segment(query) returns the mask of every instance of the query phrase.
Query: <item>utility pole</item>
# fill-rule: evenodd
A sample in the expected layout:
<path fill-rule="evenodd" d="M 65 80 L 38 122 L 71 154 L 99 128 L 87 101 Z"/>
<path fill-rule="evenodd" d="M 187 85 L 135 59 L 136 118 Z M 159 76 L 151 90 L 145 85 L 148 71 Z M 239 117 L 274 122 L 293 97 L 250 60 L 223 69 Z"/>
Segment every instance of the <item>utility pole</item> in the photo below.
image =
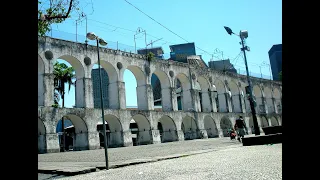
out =
<path fill-rule="evenodd" d="M 242 46 L 241 50 L 243 51 L 244 55 L 245 65 L 247 74 L 247 78 L 249 87 L 249 100 L 251 108 L 253 120 L 254 127 L 255 131 L 255 135 L 260 135 L 260 132 L 257 120 L 255 106 L 253 95 L 253 90 L 251 80 L 249 74 L 249 72 L 247 63 L 246 52 L 244 51 L 248 50 L 247 46 L 245 46 L 244 39 L 244 37 L 240 35 L 241 42 Z"/>

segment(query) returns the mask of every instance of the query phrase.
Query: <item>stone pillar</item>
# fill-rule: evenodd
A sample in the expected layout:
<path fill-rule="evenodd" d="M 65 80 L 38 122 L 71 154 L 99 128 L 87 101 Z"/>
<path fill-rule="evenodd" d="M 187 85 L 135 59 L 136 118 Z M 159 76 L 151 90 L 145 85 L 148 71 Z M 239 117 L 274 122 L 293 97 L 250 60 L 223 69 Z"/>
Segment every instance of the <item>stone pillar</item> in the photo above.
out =
<path fill-rule="evenodd" d="M 272 98 L 272 104 L 274 108 L 274 111 L 277 115 L 278 113 L 278 109 L 275 98 Z"/>
<path fill-rule="evenodd" d="M 178 141 L 184 141 L 184 132 L 181 130 L 177 130 Z"/>
<path fill-rule="evenodd" d="M 217 112 L 217 106 L 215 96 L 216 98 L 217 92 L 215 91 L 210 91 L 211 97 L 210 95 L 210 99 L 213 113 L 214 112 Z"/>
<path fill-rule="evenodd" d="M 77 79 L 75 83 L 75 89 L 76 99 L 75 103 L 77 108 L 92 108 L 94 107 L 93 98 L 93 89 L 92 82 L 91 78 L 80 78 L 82 79 Z"/>
<path fill-rule="evenodd" d="M 206 92 L 202 92 L 202 112 L 212 112 L 211 98 L 210 97 L 209 93 L 210 93 L 212 92 L 204 91 Z"/>
<path fill-rule="evenodd" d="M 138 109 L 141 110 L 154 110 L 154 103 L 152 86 L 150 84 L 147 84 L 139 86 L 136 89 L 138 100 L 137 100 L 138 105 Z"/>
<path fill-rule="evenodd" d="M 220 138 L 224 137 L 223 132 L 223 131 L 220 127 L 216 129 L 218 129 L 219 138 Z M 219 126 L 220 126 L 220 125 L 219 124 Z"/>
<path fill-rule="evenodd" d="M 43 80 L 44 90 L 44 95 L 43 93 L 44 99 L 44 106 L 51 107 L 54 103 L 54 76 L 53 74 L 45 73 L 43 77 L 44 81 Z"/>
<path fill-rule="evenodd" d="M 240 100 L 241 110 L 242 113 L 246 113 L 246 109 L 245 100 L 244 96 L 240 94 L 239 96 Z"/>
<path fill-rule="evenodd" d="M 206 129 L 197 129 L 197 136 L 201 139 L 208 139 L 208 135 Z"/>
<path fill-rule="evenodd" d="M 173 87 L 169 89 L 171 89 L 171 94 L 172 108 L 173 111 L 178 111 L 178 106 L 177 97 L 176 88 Z"/>
<path fill-rule="evenodd" d="M 152 144 L 156 144 L 161 143 L 160 133 L 159 130 L 151 130 L 151 133 L 150 131 L 152 138 Z"/>
<path fill-rule="evenodd" d="M 231 98 L 229 93 L 227 91 L 225 94 L 226 99 L 227 111 L 228 112 L 233 112 Z"/>
<path fill-rule="evenodd" d="M 176 98 L 174 98 L 175 96 L 175 92 L 173 95 L 174 90 L 175 89 L 170 87 L 168 88 L 163 88 L 161 91 L 162 99 L 161 97 L 162 101 L 162 107 L 163 111 L 172 111 L 174 108 L 173 104 L 175 102 L 177 104 Z M 176 107 L 175 107 L 176 109 L 178 108 Z"/>
<path fill-rule="evenodd" d="M 60 149 L 58 135 L 55 133 L 47 133 L 46 136 L 46 141 L 47 153 L 53 153 L 60 152 Z"/>
<path fill-rule="evenodd" d="M 126 109 L 126 102 L 125 87 L 125 83 L 120 81 L 116 81 L 118 82 L 109 83 L 108 89 L 109 101 L 109 108 L 112 109 Z"/>
<path fill-rule="evenodd" d="M 133 146 L 132 137 L 131 130 L 127 130 L 129 131 L 124 131 L 122 132 L 123 138 L 123 145 L 124 147 Z"/>
<path fill-rule="evenodd" d="M 100 148 L 100 144 L 99 133 L 98 131 L 94 131 L 92 132 L 88 132 L 88 138 L 89 150 L 99 149 Z"/>
<path fill-rule="evenodd" d="M 191 108 L 198 112 L 199 109 L 196 107 L 198 107 L 197 102 L 198 99 L 196 93 L 199 92 L 193 89 L 188 89 L 190 90 L 184 90 L 182 91 L 183 95 L 183 109 L 184 111 L 188 111 L 188 109 L 192 109 Z"/>

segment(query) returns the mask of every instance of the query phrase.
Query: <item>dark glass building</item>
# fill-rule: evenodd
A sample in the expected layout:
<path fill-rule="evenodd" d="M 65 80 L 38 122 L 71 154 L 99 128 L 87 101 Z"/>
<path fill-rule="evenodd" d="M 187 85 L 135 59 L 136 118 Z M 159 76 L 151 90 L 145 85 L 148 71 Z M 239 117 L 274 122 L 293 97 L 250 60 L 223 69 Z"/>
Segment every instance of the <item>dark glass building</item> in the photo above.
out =
<path fill-rule="evenodd" d="M 269 55 L 270 63 L 272 72 L 273 80 L 279 81 L 279 74 L 282 70 L 282 44 L 276 44 L 278 45 L 273 45 L 271 49 L 270 49 L 268 53 Z"/>

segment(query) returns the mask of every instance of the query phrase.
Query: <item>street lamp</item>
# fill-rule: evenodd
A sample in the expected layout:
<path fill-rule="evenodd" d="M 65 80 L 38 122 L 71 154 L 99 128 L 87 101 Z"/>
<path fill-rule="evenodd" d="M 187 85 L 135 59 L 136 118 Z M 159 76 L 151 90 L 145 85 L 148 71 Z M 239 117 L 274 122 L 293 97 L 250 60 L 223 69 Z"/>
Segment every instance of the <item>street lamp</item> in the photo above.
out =
<path fill-rule="evenodd" d="M 247 46 L 245 46 L 245 40 L 248 36 L 248 31 L 246 30 L 241 30 L 239 34 L 239 35 L 234 33 L 231 29 L 231 28 L 224 26 L 225 29 L 229 35 L 235 34 L 236 35 L 240 37 L 242 46 L 241 51 L 243 51 L 244 55 L 245 64 L 246 68 L 247 79 L 248 83 L 249 99 L 251 110 L 253 118 L 254 129 L 255 131 L 255 135 L 260 135 L 260 132 L 258 124 L 256 115 L 255 106 L 253 95 L 253 90 L 250 78 L 249 73 L 246 56 L 246 52 L 244 51 L 250 51 L 249 47 Z"/>
<path fill-rule="evenodd" d="M 92 32 L 88 32 L 86 36 L 89 40 L 96 40 L 97 44 L 98 62 L 99 70 L 100 88 L 100 96 L 101 104 L 102 116 L 103 128 L 104 144 L 105 154 L 106 166 L 106 170 L 108 170 L 109 169 L 108 162 L 107 142 L 106 131 L 106 127 L 104 117 L 104 107 L 102 91 L 102 78 L 100 65 L 99 48 L 99 44 L 103 46 L 106 46 L 107 44 L 107 42 L 97 36 Z"/>

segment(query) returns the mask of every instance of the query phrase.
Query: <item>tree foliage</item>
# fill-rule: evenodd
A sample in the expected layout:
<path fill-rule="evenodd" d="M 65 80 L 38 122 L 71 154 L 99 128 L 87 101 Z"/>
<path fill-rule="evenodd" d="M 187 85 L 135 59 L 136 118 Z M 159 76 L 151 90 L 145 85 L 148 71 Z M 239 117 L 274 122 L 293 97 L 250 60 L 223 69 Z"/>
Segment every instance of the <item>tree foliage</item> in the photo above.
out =
<path fill-rule="evenodd" d="M 56 62 L 54 65 L 54 71 L 53 73 L 55 77 L 54 78 L 54 86 L 56 91 L 60 94 L 62 101 L 62 107 L 64 107 L 64 102 L 65 88 L 65 84 L 68 84 L 68 93 L 70 90 L 72 85 L 74 85 L 73 81 L 75 77 L 73 67 L 69 67 L 65 64 Z"/>
<path fill-rule="evenodd" d="M 38 0 L 38 36 L 44 36 L 48 31 L 49 33 L 51 24 L 56 24 L 61 23 L 66 20 L 66 19 L 71 17 L 71 14 L 75 14 L 74 15 L 78 14 L 80 19 L 82 16 L 82 18 L 86 16 L 80 9 L 80 5 L 79 0 Z"/>
<path fill-rule="evenodd" d="M 147 54 L 147 59 L 148 61 L 152 61 L 153 60 L 155 56 L 154 53 L 150 52 Z"/>

